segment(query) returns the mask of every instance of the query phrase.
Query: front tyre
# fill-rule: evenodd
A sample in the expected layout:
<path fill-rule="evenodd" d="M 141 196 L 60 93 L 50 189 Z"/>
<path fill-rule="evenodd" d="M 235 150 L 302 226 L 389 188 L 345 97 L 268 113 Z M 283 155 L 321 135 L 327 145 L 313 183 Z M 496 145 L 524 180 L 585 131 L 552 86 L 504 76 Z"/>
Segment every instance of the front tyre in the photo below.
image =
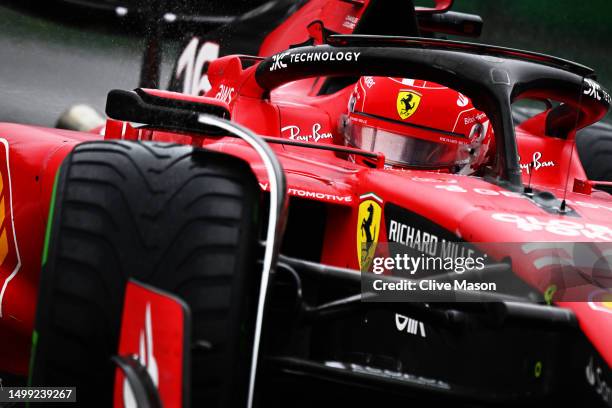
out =
<path fill-rule="evenodd" d="M 82 143 L 66 158 L 59 171 L 49 216 L 35 328 L 31 383 L 40 386 L 76 386 L 79 406 L 112 406 L 114 367 L 110 360 L 117 350 L 126 281 L 131 277 L 179 296 L 190 306 L 192 313 L 192 344 L 210 344 L 210 348 L 193 348 L 191 393 L 194 406 L 245 406 L 255 308 L 261 267 L 255 264 L 254 250 L 257 240 L 257 211 L 260 195 L 257 182 L 248 164 L 234 157 L 181 145 L 119 141 Z"/>

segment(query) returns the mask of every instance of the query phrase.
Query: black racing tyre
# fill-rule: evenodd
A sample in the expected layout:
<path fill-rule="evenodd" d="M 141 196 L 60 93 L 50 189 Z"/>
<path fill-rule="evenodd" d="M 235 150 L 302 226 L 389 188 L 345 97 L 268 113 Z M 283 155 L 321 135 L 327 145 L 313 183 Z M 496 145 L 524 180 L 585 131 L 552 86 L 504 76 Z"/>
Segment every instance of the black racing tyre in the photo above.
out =
<path fill-rule="evenodd" d="M 602 121 L 586 128 L 578 132 L 576 139 L 576 143 L 581 162 L 589 179 L 599 181 L 612 181 L 612 125 L 608 122 Z M 612 193 L 612 188 L 608 186 L 600 186 L 602 190 Z"/>
<path fill-rule="evenodd" d="M 112 406 L 114 367 L 110 360 L 117 350 L 126 281 L 131 277 L 179 296 L 190 306 L 192 314 L 192 344 L 211 344 L 210 348 L 193 348 L 191 397 L 194 406 L 245 406 L 260 269 L 255 260 L 260 193 L 256 179 L 247 163 L 235 157 L 182 145 L 117 141 L 80 143 L 64 161 L 59 171 L 50 212 L 40 285 L 34 339 L 31 384 L 42 386 L 76 386 L 79 406 Z"/>

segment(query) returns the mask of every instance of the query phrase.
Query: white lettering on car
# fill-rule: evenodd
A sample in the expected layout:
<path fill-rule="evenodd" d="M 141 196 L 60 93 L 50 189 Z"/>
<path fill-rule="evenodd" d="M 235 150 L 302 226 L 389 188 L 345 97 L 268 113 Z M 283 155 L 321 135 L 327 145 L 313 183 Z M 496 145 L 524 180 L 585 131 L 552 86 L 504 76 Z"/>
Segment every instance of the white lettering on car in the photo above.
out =
<path fill-rule="evenodd" d="M 483 113 L 479 113 L 479 114 L 464 119 L 464 124 L 467 125 L 480 121 L 486 117 L 487 116 Z"/>
<path fill-rule="evenodd" d="M 551 167 L 557 166 L 555 162 L 551 160 L 547 161 L 542 161 L 542 153 L 538 151 L 533 153 L 532 160 L 530 163 L 520 163 L 520 167 L 521 171 L 525 170 L 527 174 L 530 174 L 530 168 L 533 168 L 537 172 L 540 168 Z"/>
<path fill-rule="evenodd" d="M 294 188 L 288 188 L 287 192 L 289 195 L 308 198 L 312 199 L 325 200 L 333 202 L 346 203 L 350 203 L 353 201 L 353 197 L 350 195 L 343 196 L 318 192 L 310 191 Z M 263 183 L 259 182 L 260 187 L 263 191 L 267 191 L 269 187 L 268 183 Z"/>
<path fill-rule="evenodd" d="M 311 141 L 317 142 L 322 139 L 329 139 L 333 138 L 333 134 L 329 132 L 319 133 L 322 127 L 320 123 L 314 123 L 312 127 L 311 133 L 303 135 L 299 126 L 292 125 L 286 126 L 281 129 L 281 132 L 289 132 L 289 139 L 293 140 L 306 141 Z"/>
<path fill-rule="evenodd" d="M 468 191 L 462 187 L 458 185 L 436 185 L 435 188 L 440 189 L 446 190 L 450 192 L 457 192 L 464 193 Z"/>
<path fill-rule="evenodd" d="M 557 235 L 569 237 L 582 237 L 593 240 L 612 242 L 612 230 L 608 227 L 596 224 L 585 224 L 574 221 L 555 219 L 547 219 L 543 220 L 533 216 L 519 216 L 514 214 L 496 213 L 491 216 L 496 221 L 515 224 L 517 228 L 525 232 L 544 231 Z"/>
<path fill-rule="evenodd" d="M 480 195 L 493 196 L 503 196 L 511 198 L 529 199 L 530 198 L 518 192 L 502 190 L 495 190 L 487 188 L 473 188 L 469 190 L 458 185 L 456 180 L 443 180 L 431 178 L 417 177 L 412 177 L 411 179 L 418 182 L 439 183 L 448 183 L 446 184 L 436 184 L 434 188 L 442 189 L 450 192 L 463 193 L 473 192 Z M 572 206 L 584 208 L 604 210 L 612 212 L 612 206 L 609 206 L 598 203 L 593 203 L 582 201 L 575 201 L 570 199 L 566 199 L 566 203 Z"/>
<path fill-rule="evenodd" d="M 612 103 L 612 99 L 609 93 L 605 89 L 601 87 L 599 83 L 591 79 L 586 79 L 585 77 L 584 81 L 586 86 L 583 92 L 585 95 L 589 96 L 598 101 L 601 101 L 602 99 L 609 104 Z"/>
<path fill-rule="evenodd" d="M 217 59 L 219 55 L 219 45 L 211 42 L 205 42 L 198 51 L 199 39 L 194 37 L 185 48 L 182 53 L 177 62 L 175 77 L 178 78 L 184 73 L 183 86 L 183 93 L 191 95 L 199 95 L 206 92 L 212 88 L 207 75 L 202 75 L 202 73 L 205 63 Z"/>
<path fill-rule="evenodd" d="M 346 61 L 353 61 L 357 62 L 362 52 L 338 51 L 337 52 L 331 51 L 323 51 L 321 52 L 303 52 L 293 53 L 285 52 L 278 54 L 272 56 L 273 62 L 269 70 L 272 72 L 280 69 L 287 68 L 288 64 L 285 60 L 285 57 L 289 56 L 289 63 L 293 64 L 309 62 Z"/>
<path fill-rule="evenodd" d="M 348 14 L 345 18 L 345 20 L 343 23 L 343 27 L 353 30 L 356 26 L 357 22 L 359 21 L 358 17 L 349 15 Z"/>
<path fill-rule="evenodd" d="M 227 85 L 222 84 L 221 83 L 219 92 L 215 95 L 215 99 L 216 99 L 229 104 L 232 100 L 235 92 L 235 88 L 227 86 Z"/>
<path fill-rule="evenodd" d="M 425 327 L 423 323 L 415 319 L 396 313 L 395 318 L 396 327 L 398 331 L 403 332 L 405 331 L 413 335 L 419 335 L 424 338 L 426 337 Z"/>

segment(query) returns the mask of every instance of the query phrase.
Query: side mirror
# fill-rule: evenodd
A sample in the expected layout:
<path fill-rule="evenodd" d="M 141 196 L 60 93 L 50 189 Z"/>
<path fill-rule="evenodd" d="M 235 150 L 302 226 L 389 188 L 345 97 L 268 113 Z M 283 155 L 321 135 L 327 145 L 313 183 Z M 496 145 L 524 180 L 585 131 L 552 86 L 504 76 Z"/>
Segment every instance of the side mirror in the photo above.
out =
<path fill-rule="evenodd" d="M 452 6 L 455 0 L 435 0 L 435 7 L 415 7 L 416 14 L 434 14 L 447 12 Z"/>
<path fill-rule="evenodd" d="M 483 20 L 479 15 L 448 11 L 441 13 L 417 13 L 417 19 L 419 28 L 422 32 L 429 33 L 437 33 L 476 38 L 482 34 Z"/>

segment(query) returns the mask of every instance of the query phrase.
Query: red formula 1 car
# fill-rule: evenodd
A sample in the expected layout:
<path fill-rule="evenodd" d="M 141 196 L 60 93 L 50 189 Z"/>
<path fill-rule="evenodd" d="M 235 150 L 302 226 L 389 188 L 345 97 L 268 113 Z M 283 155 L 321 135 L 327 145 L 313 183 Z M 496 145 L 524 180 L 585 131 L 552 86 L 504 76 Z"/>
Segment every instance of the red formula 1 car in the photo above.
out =
<path fill-rule="evenodd" d="M 575 150 L 575 131 L 600 120 L 609 109 L 610 97 L 585 66 L 539 54 L 442 40 L 333 34 L 321 44 L 291 48 L 266 58 L 228 55 L 209 64 L 207 75 L 211 88 L 204 97 L 146 89 L 110 92 L 104 136 L 2 123 L 0 132 L 3 149 L 0 252 L 2 265 L 0 370 L 38 385 L 77 386 L 77 400 L 84 406 L 276 405 L 281 400 L 296 406 L 342 404 L 452 403 L 459 406 L 566 406 L 610 406 L 612 400 L 610 274 L 606 243 L 612 242 L 611 198 L 597 187 L 607 183 L 588 179 Z M 387 302 L 377 288 L 405 282 L 437 288 L 453 278 L 456 271 L 406 277 L 375 273 L 375 259 L 408 250 L 433 256 L 446 248 L 484 251 L 490 256 L 473 285 L 488 279 L 507 291 L 481 286 L 454 290 L 453 299 L 406 293 Z M 379 135 L 398 136 L 400 125 L 412 128 L 416 139 L 445 145 L 407 163 L 405 143 L 380 143 Z M 521 99 L 545 100 L 545 110 L 514 127 L 510 103 Z M 440 113 L 452 90 L 451 111 L 460 127 L 448 131 Z M 379 85 L 387 80 L 394 93 L 375 97 L 377 112 L 365 107 Z M 415 155 L 431 145 L 413 141 Z M 597 256 L 584 257 L 585 248 Z"/>

